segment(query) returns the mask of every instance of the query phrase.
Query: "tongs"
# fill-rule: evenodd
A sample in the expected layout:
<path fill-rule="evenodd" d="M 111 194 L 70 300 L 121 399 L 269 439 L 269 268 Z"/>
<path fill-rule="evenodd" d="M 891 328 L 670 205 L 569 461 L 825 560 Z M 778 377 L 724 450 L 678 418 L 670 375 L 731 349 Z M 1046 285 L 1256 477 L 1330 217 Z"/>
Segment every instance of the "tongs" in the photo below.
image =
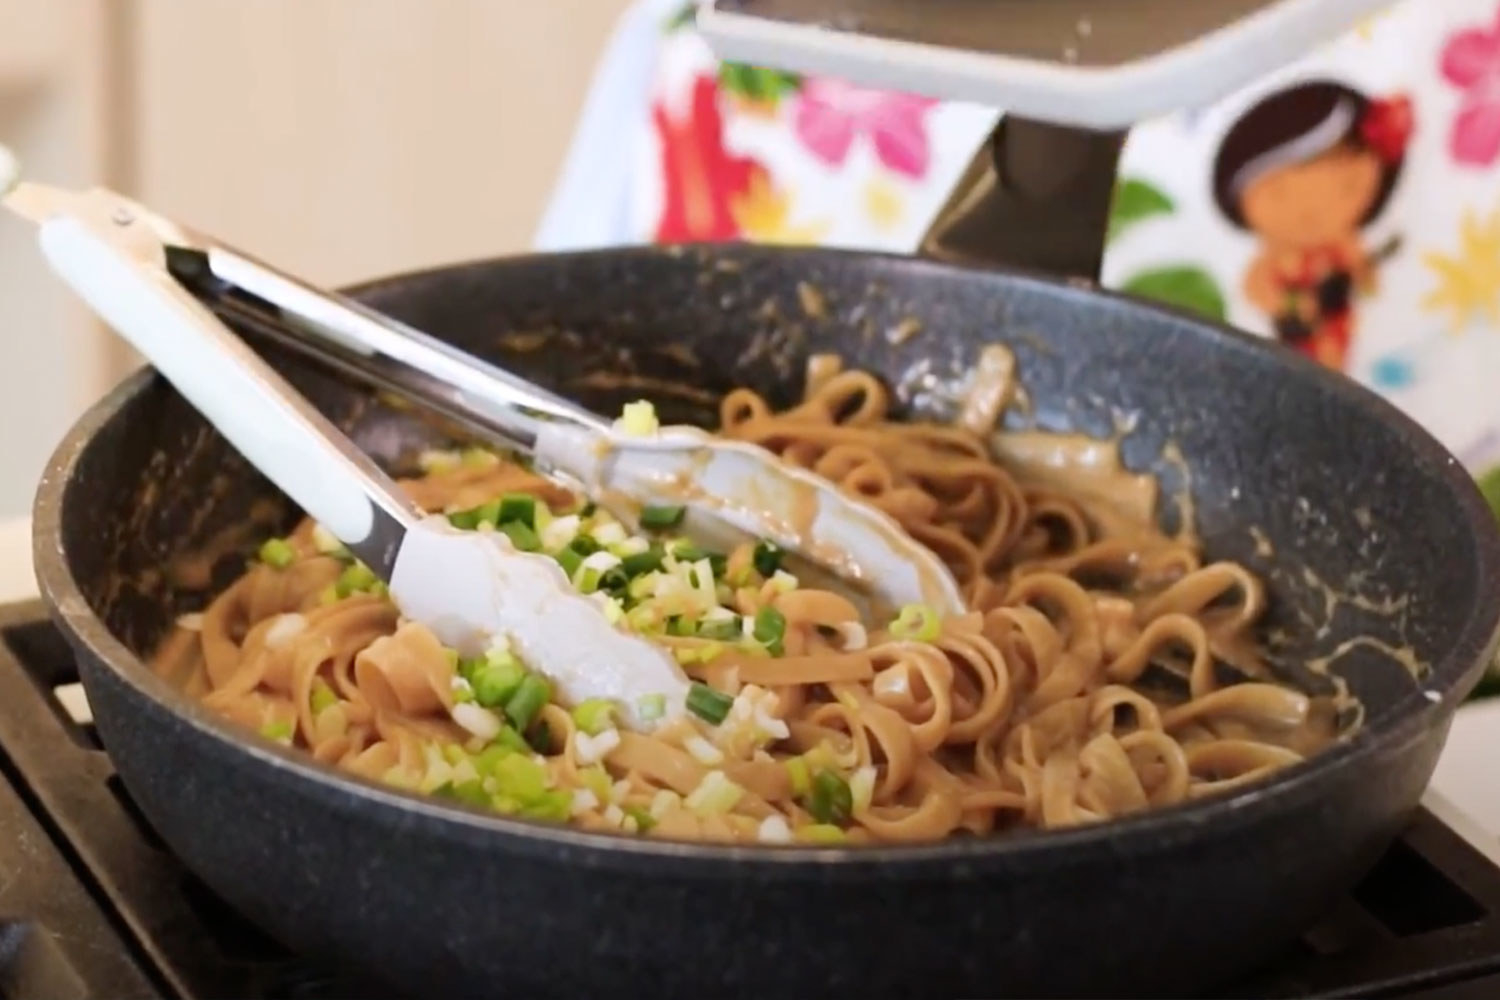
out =
<path fill-rule="evenodd" d="M 643 698 L 682 705 L 688 680 L 662 648 L 611 626 L 598 605 L 576 591 L 553 559 L 516 550 L 504 533 L 457 532 L 442 516 L 425 517 L 379 468 L 171 275 L 167 260 L 194 260 L 217 280 L 273 306 L 324 355 L 365 373 L 382 372 L 424 402 L 436 399 L 534 457 L 538 467 L 574 478 L 592 492 L 608 486 L 644 502 L 675 501 L 690 509 L 690 526 L 763 535 L 877 594 L 891 606 L 922 602 L 945 614 L 963 609 L 957 586 L 940 562 L 881 513 L 846 497 L 822 478 L 785 466 L 763 449 L 716 439 L 693 428 L 663 428 L 645 436 L 625 434 L 586 410 L 354 303 L 314 288 L 106 190 L 75 192 L 22 183 L 4 199 L 7 207 L 39 224 L 41 246 L 51 266 L 103 320 L 129 340 L 246 458 L 382 578 L 406 617 L 429 625 L 446 644 L 474 656 L 501 635 L 556 684 L 564 704 L 602 696 L 617 701 L 627 724 L 644 726 Z M 756 496 L 756 509 L 735 503 L 741 496 Z"/>

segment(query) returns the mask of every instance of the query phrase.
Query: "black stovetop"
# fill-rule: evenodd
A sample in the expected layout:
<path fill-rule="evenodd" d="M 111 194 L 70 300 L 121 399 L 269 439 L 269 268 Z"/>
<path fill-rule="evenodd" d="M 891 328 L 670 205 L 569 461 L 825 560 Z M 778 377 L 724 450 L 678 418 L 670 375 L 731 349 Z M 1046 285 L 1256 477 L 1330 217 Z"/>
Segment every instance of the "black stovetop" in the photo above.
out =
<path fill-rule="evenodd" d="M 71 655 L 38 603 L 0 606 L 0 998 L 77 1000 L 167 997 L 253 1000 L 374 996 L 369 987 L 279 946 L 240 917 L 176 861 L 132 803 L 90 725 L 77 722 L 55 690 L 78 682 Z M 1500 995 L 1500 868 L 1425 809 L 1370 876 L 1279 962 L 1220 995 L 1227 997 L 1394 997 L 1428 1000 L 1492 1000 Z"/>

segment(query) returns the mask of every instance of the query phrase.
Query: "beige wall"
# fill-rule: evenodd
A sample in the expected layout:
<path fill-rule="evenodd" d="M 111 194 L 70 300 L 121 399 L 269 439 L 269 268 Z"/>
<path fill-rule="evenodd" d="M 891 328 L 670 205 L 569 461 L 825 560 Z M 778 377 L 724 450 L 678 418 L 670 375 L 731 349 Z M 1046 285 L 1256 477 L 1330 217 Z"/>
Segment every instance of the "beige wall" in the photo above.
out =
<path fill-rule="evenodd" d="M 154 204 L 323 280 L 342 281 L 405 267 L 524 248 L 530 237 L 584 95 L 589 73 L 623 0 L 139 0 L 137 90 L 134 97 L 140 194 Z"/>
<path fill-rule="evenodd" d="M 17 147 L 32 174 L 69 182 L 101 180 L 137 194 L 148 204 L 321 281 L 339 283 L 408 268 L 523 249 L 536 226 L 608 28 L 629 0 L 0 0 L 0 140 Z M 41 464 L 76 413 L 112 383 L 129 360 L 42 271 L 26 232 L 0 219 L 0 519 L 25 511 Z"/>

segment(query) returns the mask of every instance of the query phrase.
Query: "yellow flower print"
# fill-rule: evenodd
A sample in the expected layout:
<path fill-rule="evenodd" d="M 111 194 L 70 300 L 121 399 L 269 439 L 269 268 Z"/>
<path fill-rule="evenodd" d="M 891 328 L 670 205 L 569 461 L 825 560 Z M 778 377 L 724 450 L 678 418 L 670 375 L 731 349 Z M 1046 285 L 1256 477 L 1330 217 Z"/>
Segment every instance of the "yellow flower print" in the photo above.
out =
<path fill-rule="evenodd" d="M 1359 21 L 1355 28 L 1356 34 L 1363 40 L 1368 41 L 1372 37 L 1375 26 L 1389 15 L 1396 5 L 1392 5 L 1367 16 Z"/>
<path fill-rule="evenodd" d="M 887 232 L 898 226 L 902 219 L 905 207 L 899 189 L 884 177 L 876 176 L 867 181 L 863 193 L 864 212 L 878 231 Z"/>
<path fill-rule="evenodd" d="M 1477 314 L 1493 327 L 1500 328 L 1500 209 L 1483 219 L 1467 209 L 1461 226 L 1458 251 L 1453 256 L 1431 250 L 1423 255 L 1423 262 L 1433 273 L 1436 284 L 1423 300 L 1423 308 L 1429 311 L 1449 313 L 1450 332 L 1458 333 Z"/>
<path fill-rule="evenodd" d="M 742 234 L 749 239 L 772 244 L 815 244 L 821 241 L 831 228 L 831 222 L 824 220 L 794 225 L 791 220 L 791 196 L 784 191 L 777 189 L 765 171 L 757 171 L 752 175 L 747 190 L 730 199 L 730 211 Z"/>

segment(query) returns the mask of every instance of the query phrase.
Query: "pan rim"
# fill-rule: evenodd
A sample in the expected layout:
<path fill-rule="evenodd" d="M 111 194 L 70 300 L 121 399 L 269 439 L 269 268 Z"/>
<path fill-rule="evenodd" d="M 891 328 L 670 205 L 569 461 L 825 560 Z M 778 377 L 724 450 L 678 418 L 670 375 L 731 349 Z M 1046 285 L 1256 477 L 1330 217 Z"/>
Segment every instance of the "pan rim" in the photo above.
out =
<path fill-rule="evenodd" d="M 1467 525 L 1473 530 L 1477 584 L 1475 605 L 1426 684 L 1440 699 L 1430 703 L 1414 688 L 1412 710 L 1400 708 L 1378 726 L 1368 724 L 1353 737 L 1269 779 L 1239 791 L 1086 826 L 905 845 L 875 845 L 852 848 L 712 844 L 637 837 L 522 820 L 390 787 L 317 762 L 305 753 L 256 740 L 166 684 L 110 632 L 90 608 L 68 566 L 61 537 L 62 501 L 73 471 L 96 432 L 135 397 L 158 387 L 160 377 L 147 367 L 130 376 L 78 419 L 52 454 L 38 487 L 33 515 L 33 546 L 37 577 L 50 613 L 71 639 L 125 684 L 229 754 L 245 754 L 299 780 L 300 793 L 346 797 L 354 808 L 395 808 L 413 820 L 451 834 L 503 838 L 522 852 L 633 863 L 650 858 L 710 870 L 728 863 L 755 868 L 755 877 L 804 876 L 810 868 L 828 876 L 865 878 L 875 874 L 930 877 L 936 868 L 959 878 L 977 874 L 980 866 L 1008 867 L 1100 851 L 1116 856 L 1158 854 L 1199 838 L 1210 817 L 1289 809 L 1362 760 L 1407 743 L 1448 720 L 1500 646 L 1500 529 L 1467 469 L 1424 428 L 1379 395 L 1267 339 L 1076 280 L 1062 280 L 1018 269 L 998 269 L 851 250 L 687 244 L 525 255 L 470 261 L 389 276 L 353 286 L 351 293 L 366 296 L 467 270 L 478 272 L 580 258 L 628 260 L 637 257 L 703 255 L 714 259 L 786 256 L 850 263 L 884 261 L 921 272 L 962 273 L 1063 297 L 1064 303 L 1111 301 L 1198 327 L 1236 355 L 1269 351 L 1295 377 L 1314 380 L 1342 403 L 1386 425 L 1457 496 Z"/>

